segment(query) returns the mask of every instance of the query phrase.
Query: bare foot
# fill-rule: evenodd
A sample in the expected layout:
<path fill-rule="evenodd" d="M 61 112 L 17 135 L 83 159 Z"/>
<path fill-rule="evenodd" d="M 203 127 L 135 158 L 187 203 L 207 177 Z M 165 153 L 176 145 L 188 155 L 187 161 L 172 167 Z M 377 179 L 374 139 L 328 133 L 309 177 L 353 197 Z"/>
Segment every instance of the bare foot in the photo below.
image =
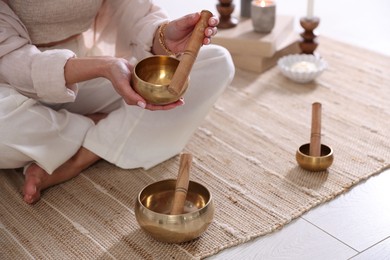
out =
<path fill-rule="evenodd" d="M 83 147 L 81 147 L 72 158 L 71 158 L 59 167 L 51 174 L 49 174 L 43 169 L 38 165 L 34 163 L 29 166 L 26 170 L 25 175 L 25 182 L 23 188 L 23 198 L 26 203 L 32 204 L 36 202 L 40 199 L 41 195 L 41 191 L 45 189 L 69 180 L 75 177 L 81 173 L 81 171 L 87 168 L 94 163 L 100 159 L 100 157 Z"/>
<path fill-rule="evenodd" d="M 26 169 L 25 176 L 25 180 L 23 190 L 24 201 L 27 203 L 31 204 L 39 200 L 41 191 L 45 188 L 45 183 L 47 179 L 51 176 L 40 167 L 34 163 L 33 163 Z"/>
<path fill-rule="evenodd" d="M 85 116 L 93 120 L 96 125 L 98 122 L 106 117 L 107 117 L 108 114 L 104 113 L 95 113 L 86 115 Z"/>

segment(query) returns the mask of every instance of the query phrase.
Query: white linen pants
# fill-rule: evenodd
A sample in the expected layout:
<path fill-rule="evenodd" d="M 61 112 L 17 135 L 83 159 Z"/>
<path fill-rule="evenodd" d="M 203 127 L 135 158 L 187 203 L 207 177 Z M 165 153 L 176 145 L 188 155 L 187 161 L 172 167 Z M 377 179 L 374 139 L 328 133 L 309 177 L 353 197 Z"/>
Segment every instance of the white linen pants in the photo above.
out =
<path fill-rule="evenodd" d="M 188 89 L 184 96 L 185 104 L 172 110 L 166 111 L 151 111 L 142 109 L 136 106 L 127 106 L 115 91 L 108 80 L 100 78 L 84 82 L 79 84 L 79 92 L 75 102 L 51 106 L 43 104 L 20 94 L 6 84 L 0 84 L 0 169 L 22 167 L 33 161 L 50 173 L 70 158 L 82 145 L 102 158 L 122 168 L 135 168 L 142 167 L 147 169 L 181 152 L 184 147 L 194 132 L 201 123 L 214 103 L 231 81 L 234 75 L 234 66 L 229 53 L 222 47 L 210 45 L 202 47 L 190 75 L 190 81 Z M 81 115 L 97 112 L 110 113 L 96 125 L 88 118 Z"/>

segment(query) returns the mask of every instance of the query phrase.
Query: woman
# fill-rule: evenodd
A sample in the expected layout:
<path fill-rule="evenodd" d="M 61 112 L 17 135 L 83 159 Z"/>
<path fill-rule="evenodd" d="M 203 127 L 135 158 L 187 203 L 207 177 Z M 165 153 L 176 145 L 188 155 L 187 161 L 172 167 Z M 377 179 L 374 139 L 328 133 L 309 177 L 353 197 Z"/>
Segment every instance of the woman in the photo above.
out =
<path fill-rule="evenodd" d="M 209 45 L 211 37 L 216 34 L 217 17 L 210 18 L 208 27 L 205 31 L 204 44 L 192 69 L 190 84 L 184 98 L 172 104 L 161 106 L 149 104 L 130 87 L 131 72 L 135 61 L 153 55 L 179 54 L 184 50 L 193 29 L 199 18 L 198 12 L 170 22 L 165 12 L 150 0 L 87 0 L 83 1 L 51 0 L 30 1 L 20 0 L 1 0 L 0 8 L 0 169 L 24 167 L 25 179 L 23 190 L 24 200 L 29 204 L 39 200 L 42 190 L 75 177 L 84 169 L 102 158 L 122 168 L 151 167 L 179 153 L 227 85 L 231 82 L 234 72 L 234 67 L 230 56 L 226 50 L 217 46 Z"/>

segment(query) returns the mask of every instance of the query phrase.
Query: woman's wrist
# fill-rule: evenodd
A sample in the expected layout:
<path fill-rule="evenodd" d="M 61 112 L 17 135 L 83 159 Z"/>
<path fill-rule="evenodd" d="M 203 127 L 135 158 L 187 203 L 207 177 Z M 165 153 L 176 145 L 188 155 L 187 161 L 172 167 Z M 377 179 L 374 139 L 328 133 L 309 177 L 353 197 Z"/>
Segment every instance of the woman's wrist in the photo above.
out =
<path fill-rule="evenodd" d="M 65 79 L 67 84 L 72 84 L 100 77 L 108 77 L 110 68 L 112 63 L 115 58 L 109 57 L 87 57 L 83 58 L 70 58 L 65 65 L 64 71 L 65 75 Z"/>
<path fill-rule="evenodd" d="M 175 53 L 167 46 L 166 41 L 165 34 L 166 26 L 167 26 L 169 22 L 168 22 L 161 24 L 156 31 L 154 37 L 152 51 L 153 54 L 167 55 L 171 56 L 175 56 Z"/>

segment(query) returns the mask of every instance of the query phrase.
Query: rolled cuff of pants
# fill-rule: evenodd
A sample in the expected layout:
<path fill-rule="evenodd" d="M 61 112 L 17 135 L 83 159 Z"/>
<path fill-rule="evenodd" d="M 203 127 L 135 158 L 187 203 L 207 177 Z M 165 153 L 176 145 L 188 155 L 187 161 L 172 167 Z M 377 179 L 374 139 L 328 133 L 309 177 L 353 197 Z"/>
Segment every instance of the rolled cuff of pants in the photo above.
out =
<path fill-rule="evenodd" d="M 62 164 L 74 155 L 80 147 L 89 128 L 94 125 L 93 121 L 83 116 L 71 113 L 65 110 L 56 111 L 42 105 L 34 100 L 23 96 L 8 87 L 0 85 L 0 108 L 5 107 L 8 109 L 1 109 L 4 113 L 0 114 L 0 135 L 3 139 L 0 143 L 0 168 L 15 168 L 22 167 L 32 161 L 34 161 L 42 167 L 46 172 L 51 173 Z"/>

